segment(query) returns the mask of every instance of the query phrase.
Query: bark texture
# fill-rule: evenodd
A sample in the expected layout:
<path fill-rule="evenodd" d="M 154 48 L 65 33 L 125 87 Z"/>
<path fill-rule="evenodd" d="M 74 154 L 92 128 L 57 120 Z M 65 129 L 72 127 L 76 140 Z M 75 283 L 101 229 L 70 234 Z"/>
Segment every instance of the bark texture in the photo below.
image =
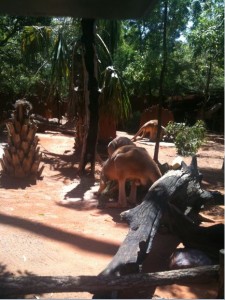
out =
<path fill-rule="evenodd" d="M 143 262 L 147 255 L 151 250 L 154 241 L 154 237 L 162 221 L 174 234 L 178 236 L 185 246 L 201 250 L 211 257 L 214 258 L 218 257 L 219 252 L 224 246 L 224 224 L 215 225 L 205 228 L 200 226 L 188 217 L 187 211 L 194 211 L 197 215 L 200 210 L 201 206 L 213 199 L 213 193 L 205 191 L 201 188 L 201 184 L 202 175 L 198 172 L 196 156 L 194 156 L 189 167 L 183 162 L 181 170 L 169 171 L 152 185 L 141 204 L 134 208 L 122 213 L 121 216 L 129 225 L 130 229 L 127 236 L 110 263 L 99 275 L 104 275 L 117 274 L 118 276 L 131 273 L 138 273 Z M 111 298 L 113 294 L 95 294 L 93 298 Z M 113 296 L 115 299 L 115 292 Z"/>
<path fill-rule="evenodd" d="M 75 277 L 71 276 L 59 276 L 55 277 L 51 276 L 25 276 L 0 278 L 0 297 L 19 296 L 30 294 L 39 294 L 55 292 L 91 292 L 91 293 L 104 290 L 108 291 L 115 290 L 121 290 L 126 289 L 132 286 L 134 288 L 147 288 L 156 285 L 180 284 L 196 282 L 197 283 L 205 283 L 219 280 L 218 279 L 219 268 L 218 264 L 213 266 L 207 266 L 180 270 L 160 272 L 141 274 L 133 274 L 120 277 L 114 276 L 79 276 Z"/>
<path fill-rule="evenodd" d="M 36 178 L 40 176 L 44 167 L 39 168 L 41 160 L 41 156 L 40 149 L 38 146 L 38 138 L 36 135 L 37 130 L 37 126 L 30 119 L 30 115 L 31 105 L 28 101 L 22 100 L 18 100 L 15 104 L 15 110 L 11 120 L 9 120 L 6 124 L 8 132 L 8 143 L 4 150 L 3 158 L 1 159 L 1 163 L 3 171 L 3 174 L 11 176 L 17 178 L 34 177 Z"/>
<path fill-rule="evenodd" d="M 84 50 L 84 62 L 85 68 L 84 72 L 87 77 L 84 84 L 84 95 L 86 111 L 86 125 L 80 164 L 79 163 L 79 168 L 80 172 L 84 172 L 86 166 L 89 162 L 91 165 L 91 172 L 93 176 L 95 168 L 96 150 L 98 135 L 99 108 L 99 92 L 97 74 L 97 57 L 95 45 L 95 20 L 91 19 L 82 19 L 81 23 L 82 27 L 83 34 L 82 38 L 82 42 Z"/>

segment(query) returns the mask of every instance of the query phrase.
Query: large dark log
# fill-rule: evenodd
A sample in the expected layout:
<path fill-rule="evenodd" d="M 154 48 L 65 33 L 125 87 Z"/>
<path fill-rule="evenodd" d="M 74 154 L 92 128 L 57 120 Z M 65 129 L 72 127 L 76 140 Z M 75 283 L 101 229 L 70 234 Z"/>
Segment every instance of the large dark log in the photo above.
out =
<path fill-rule="evenodd" d="M 189 168 L 184 164 L 182 170 L 171 171 L 167 173 L 152 185 L 142 203 L 136 207 L 121 214 L 122 219 L 128 223 L 130 227 L 129 233 L 120 247 L 113 259 L 107 267 L 101 274 L 112 274 L 116 272 L 125 265 L 130 264 L 134 264 L 138 265 L 142 263 L 141 258 L 145 258 L 145 256 L 151 249 L 153 239 L 158 228 L 160 219 L 163 217 L 164 222 L 167 222 L 169 227 L 174 227 L 174 222 L 176 221 L 171 220 L 171 203 L 177 207 L 183 214 L 188 206 L 200 206 L 205 202 L 212 198 L 212 195 L 208 192 L 201 189 L 199 181 L 200 176 L 196 168 L 196 161 L 195 158 Z"/>
<path fill-rule="evenodd" d="M 220 252 L 220 260 L 219 277 L 219 285 L 217 298 L 220 299 L 224 299 L 224 249 L 221 249 Z"/>
<path fill-rule="evenodd" d="M 197 212 L 200 210 L 201 206 L 213 199 L 213 194 L 202 189 L 200 184 L 202 176 L 198 171 L 196 157 L 193 157 L 191 165 L 188 167 L 183 163 L 182 170 L 170 171 L 153 184 L 144 198 L 142 203 L 138 206 L 121 214 L 122 219 L 129 223 L 130 229 L 128 234 L 118 251 L 109 264 L 100 274 L 116 274 L 118 275 L 132 273 L 137 273 L 146 256 L 151 250 L 155 234 L 159 227 L 160 221 L 162 221 L 177 235 L 189 246 L 194 246 L 199 249 L 205 250 L 204 248 L 208 245 L 208 252 L 213 256 L 218 255 L 220 249 L 223 248 L 223 236 L 220 231 L 224 231 L 224 225 L 214 226 L 211 228 L 201 228 L 185 215 L 186 208 L 192 208 Z M 102 298 L 103 294 L 97 294 L 93 298 Z M 214 244 L 215 238 L 215 234 L 219 240 Z M 113 296 L 104 294 L 104 298 Z M 200 239 L 197 238 L 200 233 Z"/>
<path fill-rule="evenodd" d="M 218 281 L 219 268 L 218 264 L 213 266 L 207 266 L 187 269 L 152 273 L 140 274 L 135 274 L 118 277 L 119 276 L 79 276 L 75 277 L 71 276 L 59 276 L 55 277 L 51 276 L 25 276 L 0 278 L 0 295 L 1 299 L 4 297 L 19 296 L 29 294 L 37 294 L 63 292 L 91 292 L 91 293 L 104 290 L 108 291 L 115 290 L 122 290 L 130 287 L 137 288 L 146 288 L 157 285 L 179 284 L 198 283 L 205 283 L 214 281 Z"/>
<path fill-rule="evenodd" d="M 107 267 L 100 275 L 105 275 L 117 273 L 117 272 L 121 273 L 128 272 L 127 267 L 133 271 L 131 272 L 138 272 L 139 266 L 143 261 L 149 251 L 152 244 L 153 239 L 157 230 L 159 226 L 159 222 L 161 218 L 161 211 L 158 203 L 154 202 L 143 202 L 142 205 L 137 206 L 136 208 L 125 212 L 122 216 L 129 223 L 130 229 L 129 233 L 120 247 L 113 259 Z M 135 213 L 132 212 L 135 210 Z"/>
<path fill-rule="evenodd" d="M 61 132 L 61 133 L 74 136 L 75 134 L 75 129 L 67 128 L 67 126 L 59 124 L 58 122 L 51 120 L 48 119 L 36 114 L 32 114 L 31 118 L 38 128 L 38 132 L 52 131 Z M 21 129 L 24 130 L 26 130 L 26 128 Z"/>
<path fill-rule="evenodd" d="M 210 257 L 218 262 L 219 258 L 219 250 L 224 248 L 224 224 L 216 224 L 211 226 L 205 227 L 198 226 L 194 223 L 192 223 L 189 219 L 184 217 L 178 209 L 173 205 L 170 206 L 171 212 L 171 216 L 173 216 L 172 221 L 173 232 L 178 235 L 185 247 L 189 248 L 198 249 L 202 251 Z"/>

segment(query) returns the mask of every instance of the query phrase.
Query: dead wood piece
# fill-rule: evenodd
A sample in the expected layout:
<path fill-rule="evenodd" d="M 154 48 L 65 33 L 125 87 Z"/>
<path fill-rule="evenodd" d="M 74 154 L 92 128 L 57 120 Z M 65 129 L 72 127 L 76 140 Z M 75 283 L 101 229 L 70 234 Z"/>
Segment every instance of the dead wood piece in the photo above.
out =
<path fill-rule="evenodd" d="M 217 299 L 224 299 L 224 249 L 221 249 L 220 252 L 220 259 L 219 276 L 219 285 Z"/>
<path fill-rule="evenodd" d="M 51 131 L 55 131 L 60 132 L 64 134 L 73 135 L 73 137 L 75 133 L 75 129 L 70 129 L 65 127 L 65 126 L 58 123 L 54 121 L 51 121 L 39 115 L 33 114 L 32 117 L 32 119 L 37 126 L 37 130 L 40 132 Z"/>
<path fill-rule="evenodd" d="M 130 288 L 142 288 L 140 289 L 148 288 L 152 286 L 156 286 L 172 284 L 176 283 L 176 284 L 203 283 L 218 281 L 219 265 L 214 265 L 212 266 L 207 266 L 178 270 L 140 274 L 135 274 L 118 277 L 119 276 L 79 276 L 75 277 L 71 276 L 59 276 L 55 277 L 51 276 L 29 276 L 7 277 L 0 277 L 0 298 L 12 296 L 17 296 L 35 293 L 36 294 L 63 292 L 94 292 L 118 290 L 122 290 Z"/>
<path fill-rule="evenodd" d="M 145 255 L 149 251 L 148 249 L 151 244 L 159 225 L 159 222 L 161 218 L 161 214 L 159 206 L 153 202 L 149 203 L 143 202 L 143 204 L 122 214 L 122 218 L 126 220 L 129 224 L 130 230 L 127 236 L 120 247 L 118 251 L 104 271 L 100 275 L 114 274 L 117 272 L 123 272 L 122 268 L 125 268 L 128 264 L 130 269 L 136 269 L 136 273 L 138 271 L 139 265 L 144 261 Z"/>
<path fill-rule="evenodd" d="M 170 204 L 170 211 L 173 230 L 174 233 L 179 236 L 181 240 L 185 247 L 197 249 L 202 251 L 206 254 L 211 258 L 218 261 L 219 257 L 219 253 L 220 249 L 224 248 L 224 224 L 216 224 L 211 226 L 205 227 L 198 226 L 194 223 L 191 222 L 188 218 L 184 218 L 183 214 L 174 205 Z"/>
<path fill-rule="evenodd" d="M 143 263 L 143 261 L 152 248 L 153 239 L 158 228 L 160 219 L 162 219 L 177 236 L 179 232 L 175 230 L 176 224 L 180 231 L 179 236 L 188 246 L 189 240 L 193 249 L 194 242 L 198 241 L 198 234 L 201 234 L 200 244 L 204 239 L 204 245 L 208 244 L 212 245 L 214 242 L 213 232 L 212 235 L 207 228 L 201 229 L 195 224 L 191 227 L 192 231 L 188 234 L 188 230 L 186 231 L 185 226 L 186 222 L 192 225 L 192 221 L 185 216 L 185 212 L 189 206 L 196 210 L 213 198 L 211 193 L 206 191 L 201 188 L 200 183 L 202 178 L 198 171 L 196 157 L 193 157 L 190 167 L 187 167 L 185 163 L 182 163 L 182 170 L 172 170 L 168 172 L 153 184 L 144 198 L 142 203 L 138 206 L 121 214 L 122 218 L 128 222 L 130 227 L 130 231 L 110 263 L 100 274 L 116 274 L 121 275 L 126 266 L 129 268 L 125 272 L 132 273 L 137 273 L 139 269 L 139 265 Z M 214 252 L 216 250 L 218 256 L 218 244 L 221 248 L 221 236 L 216 247 L 211 246 L 210 250 Z M 173 212 L 173 206 L 179 211 L 180 220 L 177 220 L 176 216 Z M 205 251 L 200 246 L 198 249 Z M 181 233 L 187 233 L 186 235 Z M 101 297 L 102 295 L 97 295 Z"/>
<path fill-rule="evenodd" d="M 160 220 L 162 216 L 170 223 L 170 219 L 169 215 L 170 211 L 169 202 L 175 202 L 180 211 L 184 213 L 187 207 L 194 205 L 196 201 L 202 200 L 208 193 L 202 190 L 198 181 L 196 180 L 197 176 L 197 170 L 189 168 L 185 165 L 183 165 L 183 169 L 174 171 L 173 170 L 168 172 L 153 184 L 144 198 L 142 203 L 136 207 L 121 214 L 121 217 L 129 223 L 130 231 L 111 262 L 105 270 L 100 274 L 112 274 L 116 272 L 126 264 L 141 264 L 140 257 L 144 257 L 150 251 L 154 235 L 158 228 Z M 142 243 L 146 243 L 145 247 L 139 248 Z"/>

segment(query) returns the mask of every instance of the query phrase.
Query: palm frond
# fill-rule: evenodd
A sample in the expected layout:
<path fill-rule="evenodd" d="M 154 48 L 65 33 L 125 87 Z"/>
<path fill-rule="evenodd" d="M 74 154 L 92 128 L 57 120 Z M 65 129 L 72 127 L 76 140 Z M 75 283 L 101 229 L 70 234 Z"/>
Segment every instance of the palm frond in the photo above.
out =
<path fill-rule="evenodd" d="M 63 35 L 61 31 L 60 30 L 56 38 L 52 53 L 52 62 L 51 60 L 52 66 L 51 83 L 52 89 L 58 88 L 56 89 L 60 90 L 61 89 L 63 85 L 67 82 L 69 82 L 70 71 L 69 62 L 69 53 L 66 42 Z"/>
<path fill-rule="evenodd" d="M 51 38 L 52 30 L 50 27 L 46 26 L 25 26 L 24 29 L 22 36 L 21 49 L 22 54 L 25 59 L 28 63 L 36 58 L 37 54 L 40 53 L 45 54 L 43 55 L 48 56 L 48 50 L 51 43 Z"/>
<path fill-rule="evenodd" d="M 104 78 L 102 92 L 100 96 L 100 112 L 105 114 L 109 114 L 115 118 L 117 122 L 120 122 L 127 119 L 131 112 L 131 107 L 124 80 L 122 78 L 117 70 L 112 66 L 106 68 L 104 74 Z"/>

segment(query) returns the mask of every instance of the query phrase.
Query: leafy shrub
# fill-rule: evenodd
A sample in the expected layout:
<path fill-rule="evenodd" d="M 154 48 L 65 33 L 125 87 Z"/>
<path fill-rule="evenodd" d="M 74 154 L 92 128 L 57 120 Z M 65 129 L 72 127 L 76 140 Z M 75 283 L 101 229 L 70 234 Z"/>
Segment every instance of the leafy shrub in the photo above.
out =
<path fill-rule="evenodd" d="M 172 121 L 170 121 L 167 126 L 166 129 L 166 139 L 167 141 L 171 141 L 174 142 L 176 137 L 178 133 L 184 131 L 186 127 L 185 123 L 176 123 Z"/>
<path fill-rule="evenodd" d="M 169 139 L 174 141 L 178 154 L 185 156 L 192 155 L 196 153 L 203 143 L 205 139 L 206 131 L 205 124 L 203 121 L 199 120 L 195 123 L 195 125 L 191 127 L 187 126 L 183 123 L 181 123 L 169 122 L 169 123 L 166 128 L 167 134 L 167 136 Z"/>

